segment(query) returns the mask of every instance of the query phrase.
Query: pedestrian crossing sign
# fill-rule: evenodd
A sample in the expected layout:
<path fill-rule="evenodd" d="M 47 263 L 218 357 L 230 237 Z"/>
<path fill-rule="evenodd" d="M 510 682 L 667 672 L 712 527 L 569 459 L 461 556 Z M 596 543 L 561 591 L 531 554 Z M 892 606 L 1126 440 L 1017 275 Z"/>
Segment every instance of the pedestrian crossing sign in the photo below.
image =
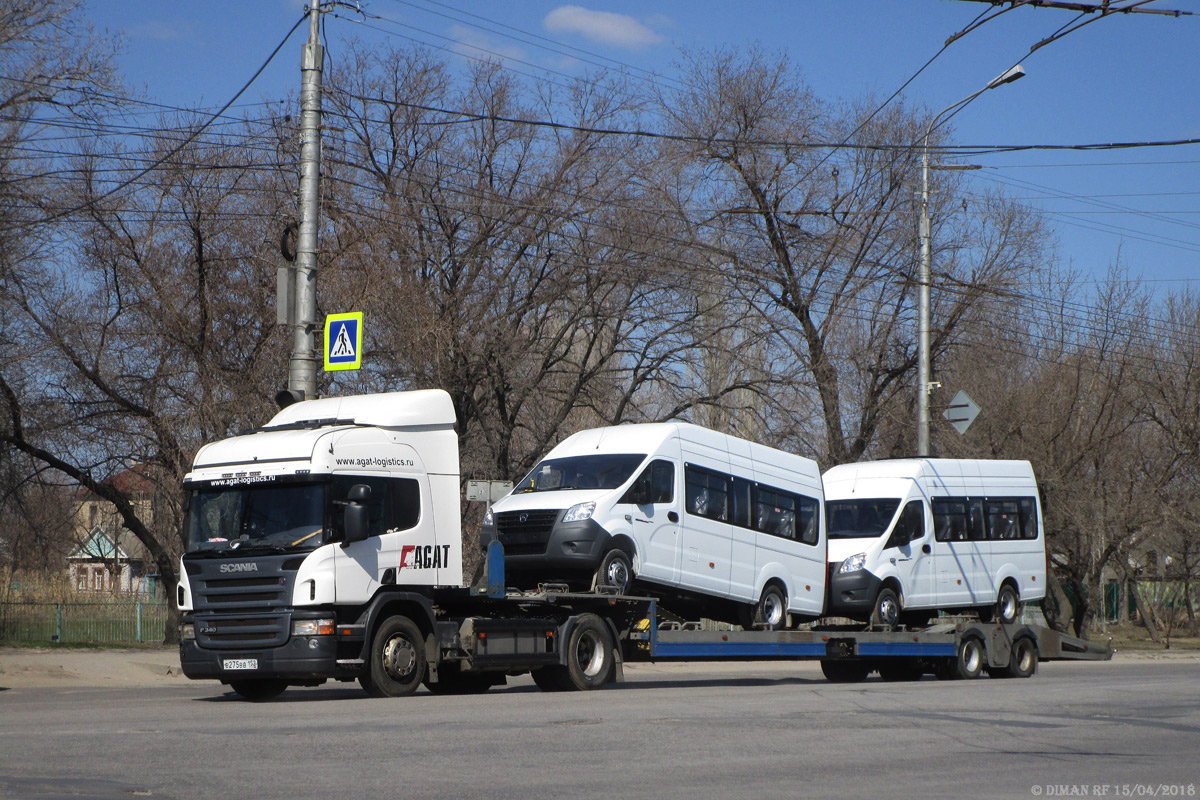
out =
<path fill-rule="evenodd" d="M 350 370 L 359 369 L 361 365 L 363 326 L 363 312 L 358 312 L 338 314 L 331 314 L 326 317 L 324 333 L 324 367 L 326 371 Z"/>

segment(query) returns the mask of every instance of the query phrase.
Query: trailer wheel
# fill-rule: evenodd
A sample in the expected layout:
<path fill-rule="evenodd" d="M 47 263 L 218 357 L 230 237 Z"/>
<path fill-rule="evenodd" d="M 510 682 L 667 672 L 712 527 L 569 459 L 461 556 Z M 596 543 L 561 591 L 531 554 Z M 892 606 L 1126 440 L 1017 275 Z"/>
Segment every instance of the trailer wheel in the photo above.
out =
<path fill-rule="evenodd" d="M 1005 583 L 1000 588 L 994 610 L 994 616 L 1000 623 L 1011 624 L 1015 622 L 1019 614 L 1020 604 L 1017 592 L 1011 584 Z"/>
<path fill-rule="evenodd" d="M 633 579 L 633 574 L 630 556 L 619 548 L 608 551 L 602 560 L 597 572 L 596 585 L 616 588 L 619 594 L 626 594 Z"/>
<path fill-rule="evenodd" d="M 986 654 L 983 642 L 974 637 L 966 637 L 960 641 L 953 677 L 959 679 L 973 679 L 978 678 L 987 662 Z"/>
<path fill-rule="evenodd" d="M 369 658 L 368 672 L 359 678 L 360 683 L 365 691 L 373 697 L 398 697 L 410 695 L 420 686 L 426 671 L 426 660 L 424 639 L 416 625 L 405 616 L 394 616 L 385 620 L 379 627 L 371 644 Z"/>
<path fill-rule="evenodd" d="M 865 680 L 870 671 L 869 663 L 860 660 L 840 659 L 825 659 L 820 662 L 822 672 L 828 681 L 835 683 L 857 683 Z"/>
<path fill-rule="evenodd" d="M 247 679 L 230 681 L 230 686 L 233 691 L 244 699 L 254 702 L 260 702 L 270 700 L 280 695 L 288 688 L 287 681 L 274 679 Z"/>
<path fill-rule="evenodd" d="M 899 597 L 893 589 L 884 587 L 880 590 L 875 599 L 871 619 L 872 625 L 886 630 L 894 630 L 898 624 L 901 612 L 901 603 Z"/>
<path fill-rule="evenodd" d="M 918 681 L 924 676 L 924 670 L 920 662 L 915 659 L 901 658 L 892 658 L 890 659 L 882 659 L 879 663 L 877 669 L 882 680 L 886 682 L 895 682 Z"/>
<path fill-rule="evenodd" d="M 566 670 L 571 689 L 590 690 L 599 688 L 608 682 L 613 670 L 613 641 L 607 626 L 601 618 L 593 613 L 580 616 L 569 637 Z"/>
<path fill-rule="evenodd" d="M 1010 655 L 1010 661 L 1005 671 L 1008 678 L 1027 678 L 1033 675 L 1036 671 L 1038 663 L 1038 650 L 1034 641 L 1026 637 L 1021 637 L 1014 642 Z"/>

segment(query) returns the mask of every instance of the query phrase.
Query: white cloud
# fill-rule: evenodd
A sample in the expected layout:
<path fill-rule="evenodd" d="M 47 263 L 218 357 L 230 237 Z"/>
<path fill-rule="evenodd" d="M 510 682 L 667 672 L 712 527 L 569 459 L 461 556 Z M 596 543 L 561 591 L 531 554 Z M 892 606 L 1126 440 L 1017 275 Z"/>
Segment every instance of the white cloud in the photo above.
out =
<path fill-rule="evenodd" d="M 507 45 L 500 43 L 484 34 L 479 33 L 467 27 L 455 25 L 450 29 L 450 35 L 456 42 L 454 49 L 461 54 L 473 58 L 479 58 L 485 60 L 504 60 L 508 59 L 520 61 L 527 60 L 527 55 L 520 46 Z"/>
<path fill-rule="evenodd" d="M 633 49 L 645 47 L 661 42 L 664 38 L 631 16 L 609 12 L 589 10 L 579 6 L 567 5 L 551 11 L 544 20 L 544 26 L 549 32 L 557 34 L 574 33 L 596 42 L 608 45 Z"/>

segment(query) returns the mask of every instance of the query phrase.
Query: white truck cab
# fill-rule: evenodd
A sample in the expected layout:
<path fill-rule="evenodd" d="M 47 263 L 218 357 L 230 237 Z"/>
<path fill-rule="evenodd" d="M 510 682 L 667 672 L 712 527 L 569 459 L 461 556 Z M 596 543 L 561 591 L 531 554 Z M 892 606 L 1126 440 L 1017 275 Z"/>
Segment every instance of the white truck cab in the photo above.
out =
<path fill-rule="evenodd" d="M 788 616 L 813 619 L 822 613 L 825 578 L 825 542 L 820 473 L 814 461 L 686 423 L 631 424 L 583 431 L 565 439 L 488 512 L 481 534 L 481 545 L 497 539 L 504 545 L 508 574 L 532 582 L 560 581 L 585 587 L 602 586 L 625 592 L 634 580 L 663 595 L 695 599 L 709 616 L 775 628 L 784 627 Z"/>
<path fill-rule="evenodd" d="M 996 617 L 1008 624 L 1016 619 L 1022 602 L 1044 598 L 1046 579 L 1046 549 L 1039 494 L 1032 466 L 1024 461 L 915 458 L 848 464 L 831 468 L 823 474 L 829 542 L 828 554 L 830 573 L 827 615 L 870 621 L 889 629 L 901 621 L 917 625 L 939 610 L 973 610 L 986 620 Z"/>
<path fill-rule="evenodd" d="M 186 551 L 182 557 L 177 602 L 187 617 L 181 652 L 185 672 L 194 677 L 218 677 L 229 681 L 263 672 L 300 679 L 336 658 L 330 637 L 301 638 L 308 633 L 330 631 L 335 624 L 354 620 L 385 589 L 462 586 L 459 462 L 454 412 L 449 395 L 439 389 L 308 401 L 285 407 L 262 429 L 209 444 L 200 450 L 186 479 L 187 505 L 184 523 Z M 253 650 L 254 658 L 239 656 Z"/>

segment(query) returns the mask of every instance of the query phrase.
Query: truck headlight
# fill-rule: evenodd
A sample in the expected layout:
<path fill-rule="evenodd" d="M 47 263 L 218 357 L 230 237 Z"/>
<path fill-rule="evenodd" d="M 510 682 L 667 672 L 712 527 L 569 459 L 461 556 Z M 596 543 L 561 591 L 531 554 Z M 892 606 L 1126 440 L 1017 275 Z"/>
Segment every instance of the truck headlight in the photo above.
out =
<path fill-rule="evenodd" d="M 490 527 L 494 525 L 494 519 L 493 510 L 490 506 L 486 512 L 483 521 L 483 526 Z"/>
<path fill-rule="evenodd" d="M 861 571 L 864 567 L 866 553 L 861 553 L 852 556 L 843 561 L 838 571 L 839 574 Z"/>
<path fill-rule="evenodd" d="M 195 640 L 195 627 L 193 623 L 182 623 L 179 627 L 179 637 L 181 641 L 190 641 Z"/>
<path fill-rule="evenodd" d="M 292 625 L 292 636 L 298 636 L 331 635 L 334 633 L 334 620 L 331 618 L 323 618 L 321 619 L 293 620 Z"/>
<path fill-rule="evenodd" d="M 563 515 L 562 522 L 566 523 L 584 521 L 591 517 L 596 507 L 596 502 L 583 502 L 575 505 L 569 508 Z"/>

